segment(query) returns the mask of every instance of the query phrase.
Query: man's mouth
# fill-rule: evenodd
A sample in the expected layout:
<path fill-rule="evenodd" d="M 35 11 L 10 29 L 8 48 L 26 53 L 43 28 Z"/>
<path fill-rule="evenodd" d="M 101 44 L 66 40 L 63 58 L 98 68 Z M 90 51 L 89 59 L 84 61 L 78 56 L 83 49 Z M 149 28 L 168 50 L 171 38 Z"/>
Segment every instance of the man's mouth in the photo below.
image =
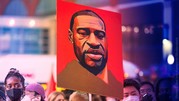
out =
<path fill-rule="evenodd" d="M 100 54 L 87 53 L 85 54 L 94 61 L 100 61 L 102 57 L 102 55 Z"/>

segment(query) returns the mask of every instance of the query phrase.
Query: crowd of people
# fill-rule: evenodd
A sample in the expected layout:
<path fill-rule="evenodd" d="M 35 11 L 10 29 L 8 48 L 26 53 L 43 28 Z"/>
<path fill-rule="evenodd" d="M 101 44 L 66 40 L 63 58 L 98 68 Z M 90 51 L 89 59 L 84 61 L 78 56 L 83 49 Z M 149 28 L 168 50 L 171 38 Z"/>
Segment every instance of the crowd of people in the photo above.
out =
<path fill-rule="evenodd" d="M 136 79 L 126 79 L 124 80 L 123 91 L 123 99 L 119 99 L 102 96 L 93 94 L 92 93 L 90 98 L 89 96 L 90 94 L 88 93 L 77 91 L 70 90 L 66 89 L 60 92 L 61 91 L 55 91 L 51 93 L 47 96 L 45 95 L 45 91 L 43 87 L 38 83 L 34 83 L 26 85 L 25 84 L 25 80 L 23 76 L 19 73 L 19 71 L 14 68 L 11 68 L 4 81 L 4 86 L 0 86 L 0 101 L 179 101 L 178 90 L 178 76 L 173 77 L 175 78 L 171 78 L 169 77 L 160 79 L 155 85 L 148 81 L 140 82 Z"/>

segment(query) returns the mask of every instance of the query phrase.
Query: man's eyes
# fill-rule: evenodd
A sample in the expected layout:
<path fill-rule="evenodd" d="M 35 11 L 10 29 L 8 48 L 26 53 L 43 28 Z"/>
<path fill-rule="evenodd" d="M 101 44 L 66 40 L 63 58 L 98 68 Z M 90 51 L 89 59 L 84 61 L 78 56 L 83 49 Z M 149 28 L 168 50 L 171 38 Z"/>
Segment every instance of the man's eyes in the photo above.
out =
<path fill-rule="evenodd" d="M 5 86 L 9 89 L 13 86 L 10 85 Z"/>
<path fill-rule="evenodd" d="M 128 94 L 124 94 L 124 98 L 128 97 L 130 95 Z"/>
<path fill-rule="evenodd" d="M 133 93 L 130 95 L 134 95 L 133 96 L 137 95 L 137 93 Z"/>
<path fill-rule="evenodd" d="M 16 88 L 20 88 L 22 86 L 20 84 L 16 84 L 14 85 L 7 85 L 6 87 L 10 89 L 13 87 Z"/>
<path fill-rule="evenodd" d="M 90 35 L 90 33 L 91 33 L 89 29 L 79 28 L 77 31 L 80 35 L 85 36 Z M 95 30 L 94 33 L 97 38 L 101 39 L 105 37 L 105 32 L 99 30 Z"/>
<path fill-rule="evenodd" d="M 105 36 L 105 32 L 97 30 L 94 32 L 96 36 L 100 39 L 104 38 Z"/>
<path fill-rule="evenodd" d="M 153 91 L 151 89 L 147 89 L 145 90 L 140 90 L 141 93 L 148 92 L 148 93 Z"/>
<path fill-rule="evenodd" d="M 20 88 L 22 86 L 20 84 L 16 84 L 15 87 L 16 88 Z"/>
<path fill-rule="evenodd" d="M 147 89 L 147 92 L 152 92 L 152 90 L 151 89 Z"/>
<path fill-rule="evenodd" d="M 78 33 L 82 35 L 89 35 L 90 33 L 91 32 L 87 29 L 83 29 L 81 28 L 77 30 Z"/>
<path fill-rule="evenodd" d="M 144 93 L 144 90 L 140 90 L 141 93 Z"/>

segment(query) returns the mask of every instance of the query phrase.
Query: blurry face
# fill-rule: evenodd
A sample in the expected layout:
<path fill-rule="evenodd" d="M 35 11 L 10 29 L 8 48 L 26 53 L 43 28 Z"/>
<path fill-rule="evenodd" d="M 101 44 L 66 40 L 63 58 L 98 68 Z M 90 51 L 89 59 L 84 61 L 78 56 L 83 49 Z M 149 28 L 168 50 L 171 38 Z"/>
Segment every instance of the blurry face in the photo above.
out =
<path fill-rule="evenodd" d="M 145 94 L 148 94 L 152 96 L 153 100 L 151 101 L 156 101 L 155 97 L 155 93 L 152 89 L 152 87 L 148 84 L 144 84 L 144 85 L 140 87 L 140 93 L 142 98 Z"/>
<path fill-rule="evenodd" d="M 60 95 L 58 95 L 54 101 L 65 101 L 65 100 L 64 96 Z"/>
<path fill-rule="evenodd" d="M 79 15 L 81 16 L 77 16 L 74 20 L 73 31 L 72 29 L 73 36 L 70 36 L 73 38 L 71 38 L 73 43 L 74 49 L 76 56 L 80 62 L 85 68 L 91 72 L 96 75 L 97 74 L 103 70 L 106 64 L 107 60 L 107 42 L 105 28 L 104 23 L 99 18 L 91 16 L 85 15 Z"/>
<path fill-rule="evenodd" d="M 140 92 L 142 96 L 145 94 L 149 94 L 154 95 L 154 93 L 151 86 L 147 84 L 144 85 L 140 87 Z"/>
<path fill-rule="evenodd" d="M 22 83 L 21 83 L 20 79 L 14 76 L 9 78 L 8 77 L 7 82 L 5 86 L 5 89 L 8 90 L 15 88 L 18 89 L 22 89 L 23 87 Z"/>
<path fill-rule="evenodd" d="M 41 97 L 38 93 L 37 96 L 34 91 L 29 91 L 25 90 L 25 96 L 27 97 L 32 101 L 41 101 Z"/>
<path fill-rule="evenodd" d="M 123 97 L 126 98 L 130 96 L 138 96 L 139 98 L 140 94 L 139 96 L 139 92 L 135 87 L 131 86 L 127 86 L 129 87 L 124 87 L 123 90 Z"/>

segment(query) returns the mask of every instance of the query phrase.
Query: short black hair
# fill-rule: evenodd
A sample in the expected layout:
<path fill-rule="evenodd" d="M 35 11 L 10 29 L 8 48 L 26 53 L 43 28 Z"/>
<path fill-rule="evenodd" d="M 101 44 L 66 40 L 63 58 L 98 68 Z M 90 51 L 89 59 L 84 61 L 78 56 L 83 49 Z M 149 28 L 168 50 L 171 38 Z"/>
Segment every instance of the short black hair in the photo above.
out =
<path fill-rule="evenodd" d="M 155 91 L 154 86 L 151 82 L 147 81 L 143 81 L 145 82 L 142 82 L 140 87 L 142 87 L 144 85 L 150 85 L 153 91 Z"/>
<path fill-rule="evenodd" d="M 124 88 L 130 86 L 132 86 L 136 88 L 139 92 L 140 94 L 140 84 L 137 80 L 133 79 L 125 79 L 124 82 Z"/>
<path fill-rule="evenodd" d="M 70 23 L 70 28 L 71 32 L 74 24 L 74 21 L 75 17 L 82 15 L 87 15 L 96 17 L 101 19 L 103 23 L 105 28 L 104 28 L 106 31 L 105 22 L 104 21 L 98 14 L 91 10 L 82 10 L 78 11 L 72 15 Z"/>
<path fill-rule="evenodd" d="M 4 82 L 6 86 L 7 82 L 7 79 L 11 77 L 15 77 L 19 78 L 21 83 L 22 83 L 23 87 L 25 86 L 25 79 L 24 78 L 19 72 L 16 68 L 11 68 L 7 75 L 6 76 Z"/>

